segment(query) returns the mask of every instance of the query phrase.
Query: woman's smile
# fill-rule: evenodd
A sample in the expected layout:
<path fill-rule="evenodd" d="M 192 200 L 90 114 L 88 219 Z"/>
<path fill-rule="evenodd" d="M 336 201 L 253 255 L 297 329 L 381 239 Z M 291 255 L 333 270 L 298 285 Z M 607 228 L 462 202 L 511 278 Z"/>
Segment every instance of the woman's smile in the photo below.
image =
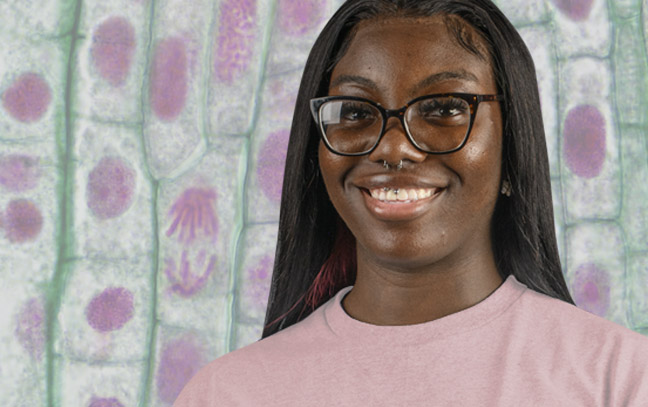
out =
<path fill-rule="evenodd" d="M 363 196 L 368 209 L 373 213 L 376 218 L 387 221 L 404 221 L 413 220 L 427 211 L 432 209 L 433 205 L 443 190 L 439 189 L 417 190 L 412 188 L 408 192 L 401 189 L 397 189 L 398 195 L 392 190 L 385 192 L 369 194 L 366 190 L 363 190 Z M 422 198 L 417 196 L 420 191 Z"/>
<path fill-rule="evenodd" d="M 432 209 L 436 201 L 445 189 L 444 183 L 430 179 L 414 177 L 403 174 L 398 175 L 386 173 L 361 177 L 353 180 L 348 183 L 351 192 L 355 190 L 359 191 L 366 209 L 378 220 L 387 221 L 411 221 Z M 359 194 L 353 194 L 354 198 Z"/>

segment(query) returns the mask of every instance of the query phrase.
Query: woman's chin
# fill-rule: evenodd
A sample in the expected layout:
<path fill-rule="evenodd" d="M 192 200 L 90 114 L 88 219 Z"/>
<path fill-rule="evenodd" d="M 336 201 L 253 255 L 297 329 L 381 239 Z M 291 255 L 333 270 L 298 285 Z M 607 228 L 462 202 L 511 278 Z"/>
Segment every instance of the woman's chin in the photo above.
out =
<path fill-rule="evenodd" d="M 438 265 L 447 257 L 448 253 L 439 253 L 435 256 L 425 255 L 427 256 L 421 256 L 420 252 L 411 251 L 405 251 L 401 248 L 382 248 L 363 255 L 367 262 L 385 269 L 396 271 L 409 272 L 415 272 L 419 270 L 426 269 Z"/>

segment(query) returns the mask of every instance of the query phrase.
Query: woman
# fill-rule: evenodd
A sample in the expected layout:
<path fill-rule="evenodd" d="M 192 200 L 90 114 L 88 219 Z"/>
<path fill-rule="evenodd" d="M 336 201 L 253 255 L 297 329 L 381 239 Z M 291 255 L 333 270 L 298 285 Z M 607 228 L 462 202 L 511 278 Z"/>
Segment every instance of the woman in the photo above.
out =
<path fill-rule="evenodd" d="M 275 270 L 262 340 L 221 357 L 202 370 L 184 389 L 175 406 L 222 405 L 345 405 L 542 405 L 633 406 L 648 402 L 648 338 L 574 307 L 560 268 L 554 229 L 548 163 L 533 62 L 522 40 L 500 11 L 488 0 L 347 0 L 324 29 L 309 56 L 297 101 L 286 165 Z"/>

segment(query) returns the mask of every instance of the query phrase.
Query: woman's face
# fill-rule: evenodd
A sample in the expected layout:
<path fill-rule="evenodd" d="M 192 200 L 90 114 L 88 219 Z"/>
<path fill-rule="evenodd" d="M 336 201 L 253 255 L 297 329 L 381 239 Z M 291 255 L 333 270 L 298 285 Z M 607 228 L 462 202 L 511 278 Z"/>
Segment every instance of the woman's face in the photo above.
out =
<path fill-rule="evenodd" d="M 492 255 L 490 236 L 490 222 L 499 192 L 502 142 L 502 123 L 499 102 L 481 102 L 467 144 L 459 151 L 443 155 L 432 155 L 417 150 L 410 142 L 399 120 L 393 117 L 388 120 L 383 138 L 372 154 L 356 157 L 340 156 L 329 151 L 321 141 L 319 148 L 319 164 L 329 196 L 338 213 L 358 240 L 358 264 L 363 261 L 407 270 L 435 264 L 458 264 L 479 259 L 481 255 Z M 389 109 L 397 109 L 418 96 L 439 93 L 497 94 L 497 90 L 490 63 L 467 51 L 458 44 L 440 17 L 419 19 L 401 18 L 361 22 L 346 53 L 333 70 L 328 95 L 358 96 L 372 100 Z M 423 190 L 432 196 L 412 202 L 386 202 L 372 197 L 369 191 L 383 188 L 406 190 Z M 392 168 L 384 169 L 383 161 L 391 162 Z M 394 166 L 402 160 L 403 166 L 399 171 Z M 474 34 L 475 42 L 484 43 Z"/>

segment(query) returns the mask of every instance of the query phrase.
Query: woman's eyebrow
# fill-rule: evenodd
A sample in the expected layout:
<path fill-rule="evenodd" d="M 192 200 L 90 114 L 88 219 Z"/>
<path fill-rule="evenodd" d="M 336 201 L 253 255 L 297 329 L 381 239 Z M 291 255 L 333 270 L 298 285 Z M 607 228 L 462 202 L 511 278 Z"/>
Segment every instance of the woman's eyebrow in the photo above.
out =
<path fill-rule="evenodd" d="M 414 86 L 413 90 L 417 90 L 426 88 L 446 80 L 462 80 L 474 82 L 478 82 L 478 78 L 472 73 L 471 73 L 462 69 L 461 70 L 451 71 L 446 71 L 433 74 L 429 76 Z M 346 83 L 358 84 L 369 88 L 378 92 L 379 89 L 378 85 L 370 79 L 361 76 L 351 75 L 340 75 L 329 84 L 331 88 L 339 86 Z"/>
<path fill-rule="evenodd" d="M 376 83 L 369 79 L 361 76 L 351 75 L 341 75 L 331 82 L 330 85 L 331 88 L 336 87 L 342 84 L 349 83 L 353 83 L 362 85 L 376 91 L 379 89 Z"/>
<path fill-rule="evenodd" d="M 478 78 L 473 74 L 467 71 L 461 69 L 456 71 L 446 71 L 433 74 L 429 76 L 414 86 L 413 90 L 417 90 L 429 87 L 443 81 L 456 79 L 474 82 L 478 82 Z"/>

